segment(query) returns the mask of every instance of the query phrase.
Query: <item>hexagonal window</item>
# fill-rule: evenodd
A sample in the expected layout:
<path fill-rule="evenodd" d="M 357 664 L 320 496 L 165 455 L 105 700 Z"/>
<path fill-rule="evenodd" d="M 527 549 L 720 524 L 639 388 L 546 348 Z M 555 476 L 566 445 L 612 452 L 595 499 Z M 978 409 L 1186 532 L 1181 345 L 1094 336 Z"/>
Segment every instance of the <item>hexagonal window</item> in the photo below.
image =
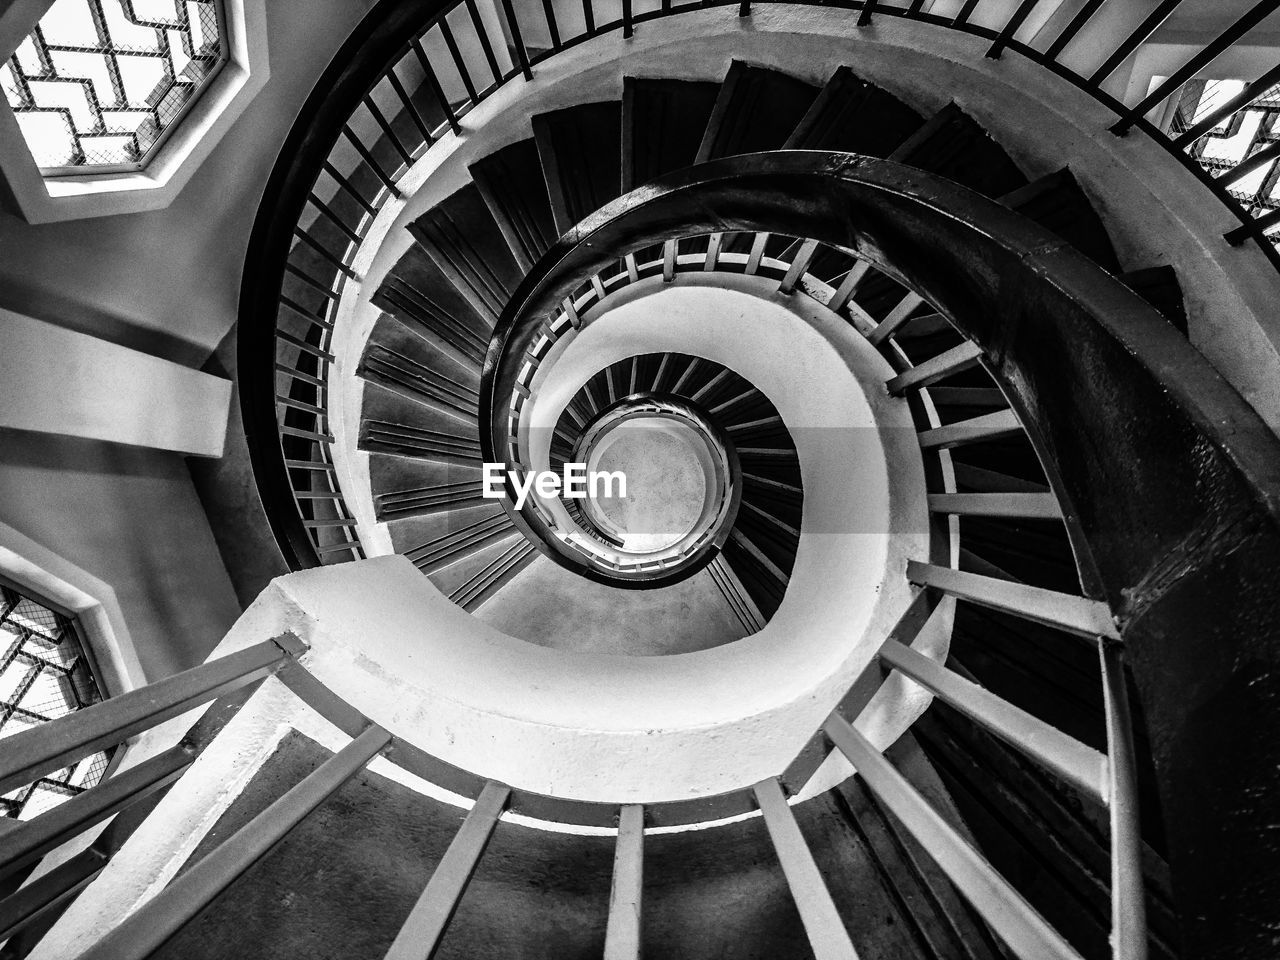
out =
<path fill-rule="evenodd" d="M 228 59 L 225 22 L 218 0 L 57 0 L 0 70 L 0 84 L 37 165 L 44 177 L 140 169 L 144 166 Z"/>

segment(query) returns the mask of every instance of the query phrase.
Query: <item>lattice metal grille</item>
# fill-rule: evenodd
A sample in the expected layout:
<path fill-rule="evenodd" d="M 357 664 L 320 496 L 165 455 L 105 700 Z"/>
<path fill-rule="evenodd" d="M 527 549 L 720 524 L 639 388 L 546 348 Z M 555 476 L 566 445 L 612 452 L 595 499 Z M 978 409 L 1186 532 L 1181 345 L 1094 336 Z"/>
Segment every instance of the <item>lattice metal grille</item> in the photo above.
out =
<path fill-rule="evenodd" d="M 0 587 L 0 708 L 0 739 L 68 714 L 103 698 L 72 621 L 7 587 Z M 0 796 L 0 816 L 28 820 L 96 784 L 103 777 L 113 750 L 95 754 L 22 788 Z"/>
<path fill-rule="evenodd" d="M 221 27 L 221 0 L 57 0 L 0 71 L 0 83 L 38 165 L 47 172 L 93 166 L 136 168 L 143 163 L 226 59 L 227 47 Z"/>
<path fill-rule="evenodd" d="M 1280 85 L 1267 90 L 1244 107 L 1229 116 L 1190 146 L 1189 151 L 1212 175 L 1223 175 L 1280 139 Z M 1179 98 L 1171 132 L 1175 136 L 1190 128 L 1244 90 L 1245 82 L 1236 80 L 1201 80 L 1190 81 L 1183 89 Z M 1228 191 L 1257 217 L 1280 207 L 1280 157 L 1264 164 L 1229 183 Z M 1271 240 L 1280 242 L 1280 229 L 1269 234 Z"/>

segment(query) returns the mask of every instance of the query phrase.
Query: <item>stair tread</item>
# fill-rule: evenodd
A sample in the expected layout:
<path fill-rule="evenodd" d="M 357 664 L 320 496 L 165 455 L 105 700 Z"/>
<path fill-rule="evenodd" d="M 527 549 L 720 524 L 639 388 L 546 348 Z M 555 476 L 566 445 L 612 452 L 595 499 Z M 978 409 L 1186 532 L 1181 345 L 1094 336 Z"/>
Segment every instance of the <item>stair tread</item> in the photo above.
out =
<path fill-rule="evenodd" d="M 994 141 L 977 122 L 952 102 L 935 114 L 891 154 L 889 158 L 947 178 L 990 196 L 1002 196 L 1027 184 L 1027 179 L 1001 146 Z"/>
<path fill-rule="evenodd" d="M 394 318 L 423 340 L 451 356 L 461 365 L 479 370 L 488 343 L 490 324 L 459 291 L 421 247 L 414 245 L 398 261 L 371 299 L 373 304 Z"/>
<path fill-rule="evenodd" d="M 541 173 L 537 143 L 531 138 L 507 146 L 478 160 L 469 167 L 474 182 L 506 240 L 511 253 L 523 270 L 527 271 L 558 237 L 550 199 Z"/>
<path fill-rule="evenodd" d="M 1068 169 L 1064 169 L 1029 183 L 1001 198 L 1002 203 L 1049 229 L 1113 274 L 1119 270 L 1119 263 L 1105 227 L 1092 204 Z"/>
<path fill-rule="evenodd" d="M 504 236 L 477 187 L 473 184 L 468 184 L 435 206 L 409 225 L 409 231 L 428 256 L 479 314 L 493 324 L 505 306 L 507 298 L 524 276 L 512 254 Z"/>
<path fill-rule="evenodd" d="M 776 70 L 734 61 L 725 77 L 697 154 L 697 162 L 738 154 L 777 149 L 782 146 L 819 93 L 816 86 Z"/>
<path fill-rule="evenodd" d="M 841 66 L 830 78 L 784 145 L 787 149 L 816 149 L 849 151 L 877 157 L 886 157 L 924 123 L 924 117 L 890 93 L 861 79 L 848 66 Z"/>
<path fill-rule="evenodd" d="M 667 173 L 693 164 L 720 88 L 719 84 L 711 82 L 626 77 L 624 81 L 624 93 L 622 111 L 622 188 L 627 191 Z"/>
<path fill-rule="evenodd" d="M 539 157 L 557 232 L 561 235 L 579 221 L 621 194 L 621 151 L 617 146 L 621 139 L 621 105 L 617 100 L 584 104 L 534 116 L 532 122 Z"/>

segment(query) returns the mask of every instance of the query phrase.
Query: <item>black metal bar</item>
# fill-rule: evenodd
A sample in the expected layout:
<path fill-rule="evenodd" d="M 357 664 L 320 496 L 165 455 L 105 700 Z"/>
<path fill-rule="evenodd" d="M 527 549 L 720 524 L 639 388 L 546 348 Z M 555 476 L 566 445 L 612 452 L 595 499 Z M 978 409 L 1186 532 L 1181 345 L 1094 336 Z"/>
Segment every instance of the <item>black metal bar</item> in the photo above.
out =
<path fill-rule="evenodd" d="M 149 956 L 219 894 L 279 843 L 297 824 L 359 772 L 375 756 L 387 746 L 391 736 L 378 726 L 372 726 L 315 770 L 123 921 L 83 954 L 80 960 L 141 960 Z"/>
<path fill-rule="evenodd" d="M 37 860 L 63 843 L 136 801 L 162 788 L 177 779 L 194 760 L 194 751 L 179 744 L 90 788 L 30 821 L 22 824 L 4 837 L 3 852 L 0 856 L 0 877 L 9 876 L 16 870 Z"/>
<path fill-rule="evenodd" d="M 1027 18 L 1040 0 L 1023 0 L 1008 21 L 995 41 L 986 53 L 986 58 L 999 59 L 1005 48 L 1025 22 Z"/>
<path fill-rule="evenodd" d="M 107 746 L 115 745 L 142 731 L 265 676 L 307 649 L 297 638 L 286 635 L 219 658 L 160 681 L 101 702 L 35 728 L 8 736 L 0 763 L 0 794 L 12 791 Z"/>
<path fill-rule="evenodd" d="M 376 214 L 376 208 L 358 191 L 354 187 L 347 178 L 338 171 L 329 160 L 325 160 L 322 165 L 322 169 L 349 195 L 370 215 Z"/>
<path fill-rule="evenodd" d="M 1072 19 L 1046 51 L 1045 58 L 1050 61 L 1056 61 L 1061 53 L 1093 16 L 1106 0 L 1088 0 Z"/>
<path fill-rule="evenodd" d="M 872 16 L 876 6 L 876 0 L 863 0 L 857 24 L 860 27 L 871 25 L 872 20 Z"/>
<path fill-rule="evenodd" d="M 305 308 L 287 296 L 282 294 L 279 298 L 279 304 L 305 318 L 321 325 L 328 329 L 332 329 L 332 323 L 325 317 Z"/>
<path fill-rule="evenodd" d="M 446 18 L 441 17 L 438 24 L 447 48 L 463 83 L 469 99 L 473 103 L 479 99 L 475 86 L 452 31 Z"/>
<path fill-rule="evenodd" d="M 277 340 L 288 343 L 327 362 L 331 362 L 336 359 L 333 354 L 313 344 L 307 342 L 284 331 L 277 331 Z M 325 411 L 316 408 L 321 414 Z"/>
<path fill-rule="evenodd" d="M 333 266 L 350 279 L 356 279 L 356 274 L 339 257 L 329 251 L 299 227 L 295 227 L 294 232 L 295 236 Z"/>
<path fill-rule="evenodd" d="M 27 884 L 0 902 L 0 943 L 11 938 L 81 889 L 95 878 L 108 863 L 108 857 L 94 848 L 90 848 Z"/>
<path fill-rule="evenodd" d="M 503 8 L 512 36 L 521 73 L 526 81 L 532 80 L 532 74 L 528 55 L 523 40 L 520 28 L 513 5 L 512 0 L 502 0 Z"/>
<path fill-rule="evenodd" d="M 595 34 L 595 21 L 592 0 L 582 0 L 582 5 L 587 36 Z M 665 10 L 669 9 L 670 0 L 663 0 Z"/>
<path fill-rule="evenodd" d="M 400 156 L 405 165 L 412 165 L 412 154 L 404 145 L 375 101 L 371 93 L 363 98 L 363 103 L 388 141 Z"/>
<path fill-rule="evenodd" d="M 924 0 L 912 0 L 912 2 L 908 8 L 907 11 L 908 16 L 914 16 L 918 14 L 923 10 Z"/>
<path fill-rule="evenodd" d="M 751 10 L 751 5 L 750 0 L 741 0 L 738 16 L 741 18 L 750 16 Z"/>
<path fill-rule="evenodd" d="M 430 85 L 433 93 L 442 109 L 451 130 L 456 134 L 461 133 L 461 127 L 456 115 L 445 93 L 434 68 L 430 61 L 428 56 L 419 39 L 413 39 L 411 46 L 420 63 L 427 81 Z"/>
<path fill-rule="evenodd" d="M 358 233 L 339 218 L 335 212 L 313 193 L 308 195 L 308 200 L 353 243 L 360 244 L 361 238 Z M 371 207 L 369 212 L 373 212 Z"/>
<path fill-rule="evenodd" d="M 417 106 L 404 87 L 393 66 L 387 73 L 387 79 L 404 106 L 410 117 L 421 134 L 425 143 L 428 147 L 434 142 L 434 138 L 428 125 Z"/>
<path fill-rule="evenodd" d="M 1185 148 L 1211 130 L 1224 120 L 1246 106 L 1259 96 L 1280 82 L 1280 63 L 1251 83 L 1246 85 L 1238 94 L 1230 98 L 1176 138 L 1173 142 L 1176 147 Z"/>
<path fill-rule="evenodd" d="M 1163 0 L 1160 4 L 1148 14 L 1093 74 L 1089 76 L 1087 82 L 1092 85 L 1099 85 L 1154 32 L 1183 0 Z"/>
<path fill-rule="evenodd" d="M 1244 15 L 1160 84 L 1138 104 L 1132 108 L 1111 128 L 1111 132 L 1121 135 L 1127 133 L 1137 119 L 1163 101 L 1245 35 L 1280 6 L 1280 0 L 1261 0 Z"/>
<path fill-rule="evenodd" d="M 561 42 L 554 10 L 553 0 L 542 0 L 542 5 L 550 39 L 553 51 L 558 51 L 561 46 Z"/>
<path fill-rule="evenodd" d="M 1224 234 L 1225 239 L 1230 245 L 1235 246 L 1252 236 L 1259 235 L 1267 229 L 1280 223 L 1280 209 L 1275 209 L 1255 219 L 1251 223 L 1247 223 Z"/>
<path fill-rule="evenodd" d="M 309 286 L 313 288 L 325 298 L 336 302 L 340 298 L 338 294 L 318 280 L 303 271 L 291 262 L 285 264 L 285 270 Z"/>
<path fill-rule="evenodd" d="M 624 39 L 628 39 L 633 35 L 632 12 L 632 0 L 622 0 L 623 30 L 623 35 Z"/>
<path fill-rule="evenodd" d="M 951 24 L 952 27 L 959 27 L 965 25 L 980 0 L 966 0 L 954 19 Z"/>
<path fill-rule="evenodd" d="M 475 0 L 463 0 L 477 34 L 484 55 L 491 72 L 495 84 L 502 84 L 503 76 L 496 59 L 494 51 L 485 26 L 482 20 Z"/>
<path fill-rule="evenodd" d="M 400 197 L 400 193 L 393 179 L 378 162 L 350 128 L 348 124 L 342 127 L 342 133 L 373 171 L 378 178 L 393 196 Z"/>

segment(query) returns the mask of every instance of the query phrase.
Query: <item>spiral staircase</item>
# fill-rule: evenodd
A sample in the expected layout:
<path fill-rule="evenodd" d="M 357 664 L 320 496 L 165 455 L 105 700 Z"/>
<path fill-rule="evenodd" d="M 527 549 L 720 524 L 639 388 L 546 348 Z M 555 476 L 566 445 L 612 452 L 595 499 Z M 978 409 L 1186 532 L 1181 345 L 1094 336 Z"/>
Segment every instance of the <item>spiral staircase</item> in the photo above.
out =
<path fill-rule="evenodd" d="M 267 516 L 315 634 L 259 616 L 175 683 L 67 728 L 53 746 L 32 734 L 4 784 L 217 697 L 213 708 L 180 740 L 102 787 L 97 806 L 27 834 L 11 869 L 120 809 L 96 842 L 6 901 L 12 956 L 1266 957 L 1270 746 L 1242 747 L 1270 696 L 1277 606 L 1264 585 L 1280 556 L 1280 444 L 1190 343 L 1179 262 L 1135 262 L 1131 224 L 1064 167 L 1044 172 L 1028 120 L 1024 142 L 995 136 L 960 104 L 862 76 L 855 59 L 814 84 L 811 70 L 730 57 L 717 80 L 628 64 L 555 107 L 485 114 L 486 102 L 578 43 L 629 40 L 673 5 L 634 11 L 629 1 L 608 24 L 586 3 L 573 39 L 563 6 L 502 3 L 496 32 L 476 2 L 440 10 L 381 3 L 322 77 L 277 163 L 246 264 L 239 352 L 245 434 Z M 518 478 L 605 456 L 609 442 L 632 432 L 629 461 L 652 485 L 677 474 L 650 467 L 678 447 L 679 476 L 698 475 L 678 531 L 632 528 L 606 501 L 534 494 L 515 501 Z M 950 32 L 1065 74 L 1062 51 L 1086 37 L 1099 3 L 1080 4 L 1045 50 L 1019 40 L 1036 2 L 1009 4 L 1003 21 L 979 22 L 974 1 L 947 15 L 867 1 L 820 12 L 868 28 L 876 18 Z M 232 780 L 238 739 L 288 690 L 291 732 L 218 804 L 189 781 Z M 601 702 L 543 714 L 519 699 L 519 682 L 547 694 L 601 688 Z M 662 711 L 740 691 L 742 715 L 684 721 Z M 804 689 L 786 708 L 760 707 L 733 657 L 754 661 L 761 688 Z M 1162 4 L 1091 67 L 1104 77 L 1156 27 Z M 194 845 L 147 854 L 163 826 L 205 819 Z M 464 688 L 491 669 L 498 702 L 513 659 L 509 700 L 484 707 Z M 350 656 L 338 640 L 363 595 L 371 616 Z M 504 498 L 484 496 L 486 463 L 509 477 Z M 407 720 L 404 681 L 423 695 L 427 721 Z"/>

